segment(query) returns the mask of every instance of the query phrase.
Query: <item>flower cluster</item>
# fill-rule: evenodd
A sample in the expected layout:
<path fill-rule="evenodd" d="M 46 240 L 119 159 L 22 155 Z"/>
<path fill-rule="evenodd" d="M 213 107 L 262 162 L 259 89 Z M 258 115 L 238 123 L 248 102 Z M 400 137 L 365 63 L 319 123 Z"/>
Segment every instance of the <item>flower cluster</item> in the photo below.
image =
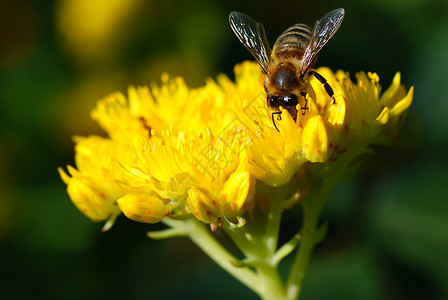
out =
<path fill-rule="evenodd" d="M 314 91 L 307 99 L 309 109 L 302 114 L 300 107 L 296 122 L 285 109 L 276 121 L 277 130 L 272 122 L 271 112 L 266 105 L 266 95 L 262 86 L 262 75 L 258 64 L 247 62 L 235 66 L 235 82 L 221 74 L 216 81 L 209 79 L 202 88 L 189 89 L 181 78 L 170 78 L 164 73 L 161 86 L 129 88 L 128 98 L 117 92 L 99 101 L 91 115 L 107 133 L 109 137 L 75 137 L 77 169 L 68 166 L 68 174 L 59 169 L 62 178 L 68 186 L 68 193 L 76 206 L 92 220 L 100 221 L 115 217 L 121 211 L 130 219 L 141 222 L 156 223 L 167 217 L 177 218 L 194 217 L 216 229 L 225 219 L 236 224 L 244 224 L 243 214 L 254 202 L 258 182 L 275 187 L 289 183 L 302 166 L 311 164 L 331 167 L 334 163 L 357 155 L 367 150 L 369 145 L 391 143 L 402 124 L 407 110 L 412 101 L 413 88 L 407 92 L 400 82 L 400 73 L 396 75 L 390 87 L 382 94 L 378 76 L 371 73 L 357 73 L 355 83 L 342 70 L 335 73 L 325 67 L 317 70 L 325 77 L 335 92 L 335 101 L 328 96 L 320 82 L 312 78 L 311 85 Z"/>

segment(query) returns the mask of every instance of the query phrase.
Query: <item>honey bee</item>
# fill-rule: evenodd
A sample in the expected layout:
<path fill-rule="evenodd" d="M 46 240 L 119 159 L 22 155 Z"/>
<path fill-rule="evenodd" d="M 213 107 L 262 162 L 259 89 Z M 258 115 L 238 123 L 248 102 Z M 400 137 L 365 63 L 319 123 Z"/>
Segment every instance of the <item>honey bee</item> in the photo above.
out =
<path fill-rule="evenodd" d="M 278 115 L 280 121 L 280 106 L 287 110 L 296 122 L 299 102 L 305 105 L 300 107 L 303 115 L 308 108 L 306 97 L 311 88 L 309 81 L 312 74 L 324 85 L 327 93 L 335 104 L 334 92 L 323 76 L 314 71 L 318 54 L 325 45 L 333 36 L 341 25 L 345 12 L 342 7 L 331 11 L 316 22 L 313 29 L 304 24 L 295 24 L 282 33 L 275 42 L 273 50 L 270 48 L 263 25 L 247 15 L 239 12 L 230 12 L 229 19 L 231 28 L 240 41 L 256 59 L 266 75 L 264 83 L 264 87 L 267 94 L 267 105 L 274 111 L 271 116 L 275 128 L 279 131 L 274 120 L 274 115 Z"/>

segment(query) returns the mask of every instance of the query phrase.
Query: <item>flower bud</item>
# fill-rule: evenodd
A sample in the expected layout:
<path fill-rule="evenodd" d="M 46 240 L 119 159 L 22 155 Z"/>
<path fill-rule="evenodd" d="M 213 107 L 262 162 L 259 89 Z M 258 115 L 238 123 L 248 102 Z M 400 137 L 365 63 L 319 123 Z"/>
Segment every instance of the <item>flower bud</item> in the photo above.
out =
<path fill-rule="evenodd" d="M 245 211 L 248 205 L 252 200 L 254 195 L 255 189 L 255 178 L 247 171 L 239 171 L 237 170 L 230 176 L 220 194 L 220 202 L 222 206 L 222 213 L 227 217 L 234 217 L 241 216 Z"/>
<path fill-rule="evenodd" d="M 334 129 L 332 124 L 323 117 L 320 114 L 309 119 L 306 124 L 303 131 L 302 136 L 302 152 L 310 162 L 325 162 L 331 154 L 333 149 L 332 143 L 334 134 Z"/>
<path fill-rule="evenodd" d="M 60 167 L 58 170 L 62 179 L 67 185 L 67 191 L 72 201 L 80 211 L 93 221 L 102 221 L 108 218 L 111 213 L 112 213 L 115 200 L 120 196 L 118 195 L 113 195 L 108 191 L 104 190 L 97 182 L 88 177 L 80 175 L 75 169 L 69 166 L 68 169 L 72 177 L 68 176 Z"/>
<path fill-rule="evenodd" d="M 348 103 L 345 98 L 346 97 L 341 96 L 337 96 L 335 103 L 329 103 L 326 107 L 325 116 L 328 121 L 333 125 L 334 129 L 334 144 L 339 145 L 343 142 L 347 135 L 350 124 L 350 117 L 351 117 L 349 108 Z"/>
<path fill-rule="evenodd" d="M 186 203 L 187 209 L 199 220 L 205 223 L 215 223 L 221 215 L 219 204 L 217 199 L 204 190 L 195 188 L 188 190 L 188 197 Z"/>
<path fill-rule="evenodd" d="M 155 223 L 160 222 L 167 213 L 168 212 L 165 208 L 164 202 L 159 198 L 155 196 L 150 195 L 138 194 L 127 194 L 117 200 L 117 202 L 122 212 L 130 219 L 138 222 L 147 223 Z"/>

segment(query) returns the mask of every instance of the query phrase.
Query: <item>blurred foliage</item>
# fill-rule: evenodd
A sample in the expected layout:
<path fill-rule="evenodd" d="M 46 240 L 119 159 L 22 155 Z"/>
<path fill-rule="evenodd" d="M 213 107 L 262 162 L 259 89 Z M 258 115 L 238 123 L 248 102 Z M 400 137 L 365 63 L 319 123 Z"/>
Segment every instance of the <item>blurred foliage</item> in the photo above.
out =
<path fill-rule="evenodd" d="M 183 76 L 189 85 L 198 86 L 221 71 L 231 76 L 234 64 L 251 57 L 234 36 L 228 25 L 228 13 L 233 10 L 243 11 L 264 23 L 271 44 L 284 29 L 296 22 L 312 23 L 336 6 L 332 1 L 228 1 L 224 2 L 196 1 L 93 0 L 89 1 L 67 0 L 51 1 L 5 0 L 0 3 L 0 210 L 0 295 L 2 299 L 36 298 L 53 299 L 129 298 L 178 299 L 188 295 L 204 298 L 224 299 L 231 298 L 256 299 L 253 294 L 215 265 L 187 240 L 150 241 L 144 232 L 163 226 L 136 224 L 122 217 L 110 232 L 100 233 L 101 224 L 91 223 L 71 204 L 56 170 L 57 166 L 73 163 L 73 135 L 103 134 L 88 115 L 98 99 L 115 90 L 126 92 L 128 84 L 140 85 L 158 82 L 162 72 Z M 305 282 L 303 299 L 448 299 L 448 188 L 448 157 L 445 150 L 448 142 L 446 71 L 448 67 L 448 2 L 440 0 L 385 1 L 343 0 L 337 6 L 346 8 L 346 18 L 338 33 L 322 52 L 318 64 L 354 72 L 361 70 L 378 72 L 384 86 L 388 86 L 394 73 L 401 70 L 405 86 L 415 85 L 415 99 L 403 131 L 403 137 L 394 148 L 376 149 L 375 155 L 367 157 L 359 175 L 338 188 L 324 211 L 324 218 L 329 221 L 328 238 L 316 248 Z M 296 230 L 299 221 L 292 210 L 284 221 L 285 239 Z"/>

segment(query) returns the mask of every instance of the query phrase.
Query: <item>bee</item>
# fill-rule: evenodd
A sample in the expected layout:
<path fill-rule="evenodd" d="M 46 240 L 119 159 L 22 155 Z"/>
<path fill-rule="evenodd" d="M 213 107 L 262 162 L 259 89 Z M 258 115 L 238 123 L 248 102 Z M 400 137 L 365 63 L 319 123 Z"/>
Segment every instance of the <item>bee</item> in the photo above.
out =
<path fill-rule="evenodd" d="M 306 103 L 300 107 L 303 115 L 308 108 L 306 97 L 311 88 L 309 81 L 312 74 L 323 84 L 328 95 L 335 101 L 334 92 L 324 77 L 315 71 L 317 55 L 326 44 L 333 36 L 341 25 L 345 12 L 342 7 L 331 11 L 316 22 L 313 29 L 304 24 L 295 24 L 282 33 L 278 38 L 272 50 L 266 37 L 265 30 L 263 25 L 247 15 L 239 12 L 230 12 L 229 19 L 231 28 L 240 41 L 256 59 L 265 74 L 264 88 L 267 94 L 267 105 L 274 111 L 271 116 L 275 128 L 279 131 L 274 120 L 274 114 L 279 121 L 281 117 L 280 106 L 287 110 L 295 121 L 297 120 L 298 107 L 299 103 Z"/>

